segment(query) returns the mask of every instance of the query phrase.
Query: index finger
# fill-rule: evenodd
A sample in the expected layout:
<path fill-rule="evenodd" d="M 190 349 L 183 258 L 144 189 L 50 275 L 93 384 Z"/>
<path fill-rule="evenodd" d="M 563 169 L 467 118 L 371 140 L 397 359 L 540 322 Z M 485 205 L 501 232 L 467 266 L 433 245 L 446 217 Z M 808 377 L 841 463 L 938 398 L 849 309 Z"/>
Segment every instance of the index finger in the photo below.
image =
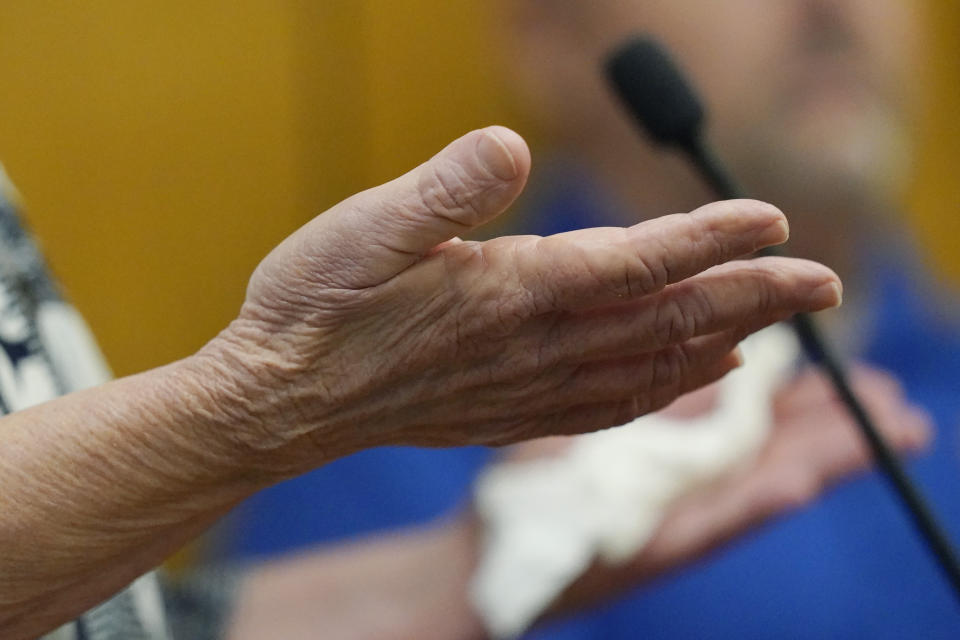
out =
<path fill-rule="evenodd" d="M 627 228 L 586 229 L 541 238 L 526 251 L 517 251 L 510 269 L 520 285 L 530 293 L 537 311 L 573 310 L 624 302 L 661 291 L 666 285 L 683 280 L 716 265 L 786 241 L 789 234 L 785 215 L 774 206 L 754 200 L 734 200 L 709 204 L 689 214 L 668 215 Z"/>

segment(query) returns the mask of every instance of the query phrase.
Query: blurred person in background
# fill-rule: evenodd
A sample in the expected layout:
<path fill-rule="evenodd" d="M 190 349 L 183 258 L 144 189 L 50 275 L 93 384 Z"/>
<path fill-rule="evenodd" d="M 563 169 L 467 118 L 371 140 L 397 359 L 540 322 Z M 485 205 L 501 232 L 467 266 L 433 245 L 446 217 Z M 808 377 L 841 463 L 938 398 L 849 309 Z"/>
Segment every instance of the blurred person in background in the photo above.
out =
<path fill-rule="evenodd" d="M 847 285 L 844 308 L 829 317 L 831 333 L 841 349 L 894 374 L 910 398 L 930 411 L 938 428 L 932 451 L 910 467 L 944 518 L 952 539 L 960 541 L 960 506 L 955 489 L 960 472 L 960 403 L 954 390 L 960 377 L 960 330 L 954 302 L 924 266 L 899 210 L 911 165 L 911 137 L 919 111 L 922 3 L 897 0 L 736 0 L 722 4 L 657 0 L 602 1 L 598 2 L 514 2 L 517 89 L 537 122 L 543 123 L 556 160 L 533 183 L 525 228 L 547 233 L 588 224 L 619 224 L 658 210 L 682 210 L 711 196 L 681 158 L 648 145 L 606 87 L 597 65 L 621 40 L 638 31 L 654 33 L 670 48 L 700 90 L 708 111 L 708 133 L 718 151 L 750 193 L 782 206 L 793 222 L 789 252 L 833 266 Z M 882 479 L 874 475 L 845 485 L 745 542 L 652 589 L 628 605 L 606 611 L 607 628 L 630 629 L 652 637 L 786 637 L 801 629 L 811 637 L 950 637 L 956 633 L 960 618 L 946 583 Z"/>
<path fill-rule="evenodd" d="M 933 451 L 912 467 L 956 539 L 960 538 L 960 508 L 952 493 L 958 465 L 956 429 L 960 407 L 954 388 L 960 373 L 960 340 L 942 293 L 917 260 L 896 209 L 910 164 L 910 134 L 917 107 L 912 75 L 919 66 L 920 4 L 895 0 L 738 0 L 722 4 L 660 0 L 576 1 L 516 0 L 501 7 L 514 35 L 510 68 L 523 103 L 543 130 L 549 161 L 538 160 L 518 230 L 546 234 L 598 224 L 625 226 L 661 211 L 688 210 L 712 197 L 681 159 L 647 145 L 613 99 L 600 72 L 602 60 L 622 39 L 638 31 L 655 33 L 671 48 L 698 85 L 710 110 L 710 137 L 752 194 L 778 204 L 794 217 L 790 251 L 828 263 L 848 282 L 846 307 L 831 318 L 830 330 L 844 351 L 896 375 L 899 384 L 870 369 L 861 369 L 860 389 L 878 415 L 898 415 L 886 401 L 902 402 L 899 387 L 933 414 L 938 428 Z M 785 510 L 805 506 L 730 547 L 601 609 L 530 632 L 530 638 L 725 637 L 789 637 L 801 629 L 810 636 L 948 637 L 960 623 L 949 589 L 882 481 L 875 474 L 853 481 L 808 506 L 828 483 L 867 462 L 857 436 L 823 387 L 802 380 L 783 390 L 780 405 L 797 413 L 782 414 L 767 448 L 749 471 L 676 504 L 649 546 L 624 570 L 591 576 L 572 591 L 564 606 L 599 601 L 690 561 L 736 534 Z M 470 637 L 480 630 L 464 598 L 479 530 L 465 517 L 291 561 L 287 579 L 264 569 L 262 585 L 274 580 L 275 598 L 251 580 L 243 613 L 288 621 L 292 638 L 304 619 L 277 605 L 309 591 L 317 598 L 311 623 L 333 636 L 364 636 L 354 617 L 385 637 Z M 237 519 L 239 554 L 255 556 L 428 521 L 467 503 L 473 478 L 492 458 L 486 449 L 435 452 L 387 448 L 343 460 L 256 498 Z M 334 503 L 302 507 L 345 486 Z M 341 567 L 323 579 L 320 567 Z"/>
<path fill-rule="evenodd" d="M 596 101 L 590 90 L 604 91 L 596 74 L 600 56 L 630 29 L 653 29 L 665 36 L 702 75 L 718 74 L 712 64 L 730 64 L 716 82 L 729 90 L 745 74 L 731 63 L 760 65 L 738 95 L 716 109 L 718 127 L 741 145 L 740 171 L 765 171 L 782 150 L 780 180 L 752 181 L 750 187 L 803 213 L 832 211 L 818 199 L 802 200 L 811 186 L 826 189 L 835 203 L 872 194 L 877 204 L 888 204 L 895 190 L 872 178 L 901 175 L 897 168 L 867 167 L 871 161 L 898 158 L 902 127 L 886 127 L 908 111 L 892 99 L 904 88 L 890 84 L 895 66 L 862 60 L 871 70 L 867 103 L 888 108 L 877 118 L 866 108 L 847 109 L 849 123 L 867 123 L 860 138 L 836 138 L 841 127 L 810 127 L 836 118 L 795 118 L 796 81 L 815 68 L 874 54 L 883 42 L 862 43 L 860 29 L 894 38 L 888 54 L 910 39 L 891 30 L 911 25 L 896 15 L 906 7 L 805 2 L 733 4 L 704 19 L 699 33 L 690 8 L 671 7 L 668 3 L 562 3 L 530 1 L 508 6 L 518 39 L 516 71 L 530 106 L 553 136 L 556 161 L 542 170 L 528 207 L 536 214 L 522 228 L 544 232 L 599 223 L 619 225 L 709 199 L 678 163 L 661 172 L 657 155 L 645 152 L 606 97 Z M 239 583 L 206 575 L 168 592 L 168 602 L 187 611 L 177 637 L 202 637 L 215 633 L 215 613 L 232 608 L 234 637 L 479 637 L 484 634 L 465 597 L 481 530 L 469 514 L 461 511 L 429 526 L 264 565 Z M 676 503 L 653 539 L 634 561 L 617 571 L 591 571 L 550 613 L 556 615 L 604 600 L 689 561 L 777 513 L 809 502 L 828 484 L 868 463 L 866 453 L 823 382 L 808 374 L 786 387 L 779 397 L 776 430 L 762 454 L 746 469 Z M 735 567 L 732 578 L 705 564 L 706 584 L 700 591 L 684 575 L 620 604 L 531 634 L 547 637 L 627 637 L 663 634 L 780 636 L 819 622 L 816 599 L 790 599 L 795 616 L 758 607 L 757 620 L 729 613 L 754 605 L 748 583 L 761 571 L 774 573 L 776 606 L 800 589 L 805 595 L 821 586 L 770 568 L 809 561 L 809 548 L 823 549 L 815 530 L 811 536 L 780 537 L 773 560 L 761 554 Z M 486 450 L 429 451 L 391 448 L 360 455 L 306 481 L 312 491 L 295 503 L 298 519 L 316 509 L 322 530 L 297 530 L 283 519 L 272 518 L 281 546 L 300 540 L 331 539 L 423 521 L 465 502 L 473 474 L 491 455 Z M 3 209 L 15 250 L 3 266 L 18 279 L 25 274 L 36 289 L 19 290 L 5 303 L 13 321 L 4 324 L 4 349 L 14 366 L 56 379 L 36 395 L 13 394 L 19 407 L 72 387 L 69 365 L 57 359 L 71 348 L 47 334 L 24 341 L 21 302 L 59 302 L 28 239 L 21 233 L 7 201 Z M 154 587 L 144 582 L 87 616 L 80 629 L 64 629 L 61 637 L 164 637 L 160 612 L 140 618 L 150 628 L 133 629 L 144 598 L 156 604 Z M 901 397 L 895 383 L 875 372 L 861 371 L 857 385 L 896 447 L 915 450 L 925 439 L 924 422 Z M 819 611 L 835 635 L 839 628 L 873 631 L 867 621 L 909 634 L 917 619 L 909 608 L 892 612 L 899 627 L 864 606 L 863 564 L 846 568 L 842 557 L 825 569 L 849 571 L 857 582 L 852 604 L 830 592 L 834 607 L 850 609 L 844 621 L 831 610 Z M 861 151 L 826 169 L 775 136 L 799 126 L 790 143 L 836 144 L 835 150 Z M 14 552 L 6 560 L 30 565 L 30 571 L 62 571 L 63 562 L 46 553 L 43 566 Z M 766 117 L 767 148 L 735 127 L 752 118 L 755 125 Z M 935 612 L 924 621 L 927 636 L 947 627 L 938 602 L 923 600 Z M 762 62 L 778 68 L 781 52 L 787 86 L 778 86 Z M 88 601 L 104 587 L 88 580 L 77 597 Z M 923 558 L 910 558 L 905 564 L 928 580 Z M 119 484 L 112 481 L 91 496 L 102 503 Z M 114 570 L 133 571 L 114 562 L 97 579 L 116 581 Z M 47 538 L 40 527 L 20 542 L 41 545 Z M 883 495 L 855 504 L 862 511 L 882 506 Z M 507 454 L 519 457 L 544 450 L 536 443 Z M 68 511 L 88 505 L 87 494 L 65 502 Z M 884 524 L 899 532 L 904 523 L 896 512 Z M 835 168 L 862 167 L 859 181 Z M 187 534 L 181 527 L 160 546 L 173 544 Z M 906 345 L 913 357 L 928 334 Z M 819 243 L 796 238 L 803 252 Z M 845 205 L 837 215 L 869 208 Z M 72 475 L 71 492 L 86 486 Z M 609 155 L 635 165 L 629 172 Z M 720 89 L 712 88 L 707 98 L 720 101 Z M 44 501 L 21 501 L 42 511 Z M 724 120 L 742 107 L 751 113 Z M 719 47 L 732 58 L 707 53 Z M 83 378 L 103 377 L 101 367 Z M 40 607 L 41 615 L 55 615 L 51 607 Z M 844 263 L 847 276 L 860 272 Z M 852 77 L 867 72 L 855 64 Z M 756 89 L 756 103 L 744 98 Z M 949 367 L 937 371 L 949 380 Z"/>

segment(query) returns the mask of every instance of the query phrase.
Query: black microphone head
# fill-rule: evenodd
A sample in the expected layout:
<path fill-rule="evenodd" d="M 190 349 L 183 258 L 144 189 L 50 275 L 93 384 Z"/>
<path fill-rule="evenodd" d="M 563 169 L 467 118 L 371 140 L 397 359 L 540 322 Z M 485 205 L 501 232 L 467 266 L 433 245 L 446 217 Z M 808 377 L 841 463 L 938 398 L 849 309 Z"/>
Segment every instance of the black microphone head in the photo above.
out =
<path fill-rule="evenodd" d="M 615 90 L 630 112 L 655 142 L 664 145 L 688 146 L 699 137 L 705 116 L 701 102 L 683 74 L 663 47 L 650 37 L 639 37 L 629 41 L 614 51 L 605 64 L 607 75 Z"/>

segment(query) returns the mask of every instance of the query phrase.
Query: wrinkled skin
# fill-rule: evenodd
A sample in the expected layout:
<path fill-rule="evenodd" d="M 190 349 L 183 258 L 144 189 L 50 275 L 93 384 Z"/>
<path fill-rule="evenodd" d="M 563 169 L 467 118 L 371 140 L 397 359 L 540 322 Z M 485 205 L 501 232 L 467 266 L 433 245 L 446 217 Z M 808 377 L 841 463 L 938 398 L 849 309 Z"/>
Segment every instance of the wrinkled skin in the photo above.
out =
<path fill-rule="evenodd" d="M 521 191 L 531 163 L 524 141 L 506 128 L 490 128 L 462 137 L 422 166 L 395 181 L 350 198 L 302 228 L 273 251 L 254 272 L 239 319 L 205 350 L 227 364 L 221 385 L 212 392 L 233 412 L 232 398 L 252 398 L 233 437 L 247 446 L 280 454 L 269 456 L 271 467 L 294 473 L 361 448 L 389 444 L 440 446 L 508 443 L 543 435 L 579 433 L 615 425 L 664 406 L 682 394 L 716 380 L 740 362 L 734 347 L 746 334 L 795 313 L 836 306 L 840 301 L 839 279 L 828 268 L 801 260 L 774 258 L 727 262 L 787 238 L 784 215 L 767 204 L 739 201 L 708 205 L 690 214 L 667 216 L 628 228 L 589 229 L 550 237 L 505 237 L 482 243 L 459 241 L 456 236 L 500 214 Z"/>

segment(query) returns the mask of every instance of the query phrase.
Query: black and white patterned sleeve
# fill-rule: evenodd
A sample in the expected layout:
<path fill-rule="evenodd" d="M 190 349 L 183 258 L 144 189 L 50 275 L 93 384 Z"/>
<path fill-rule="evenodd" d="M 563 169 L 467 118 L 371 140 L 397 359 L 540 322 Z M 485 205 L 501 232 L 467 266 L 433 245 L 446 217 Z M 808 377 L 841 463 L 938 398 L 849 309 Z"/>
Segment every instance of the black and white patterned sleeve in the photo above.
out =
<path fill-rule="evenodd" d="M 33 239 L 23 226 L 17 210 L 19 198 L 0 165 L 0 415 L 20 410 L 77 390 L 102 384 L 111 377 L 101 353 L 83 319 L 64 299 Z M 46 636 L 51 640 L 170 640 L 158 582 L 154 574 L 148 574 L 79 619 Z"/>

